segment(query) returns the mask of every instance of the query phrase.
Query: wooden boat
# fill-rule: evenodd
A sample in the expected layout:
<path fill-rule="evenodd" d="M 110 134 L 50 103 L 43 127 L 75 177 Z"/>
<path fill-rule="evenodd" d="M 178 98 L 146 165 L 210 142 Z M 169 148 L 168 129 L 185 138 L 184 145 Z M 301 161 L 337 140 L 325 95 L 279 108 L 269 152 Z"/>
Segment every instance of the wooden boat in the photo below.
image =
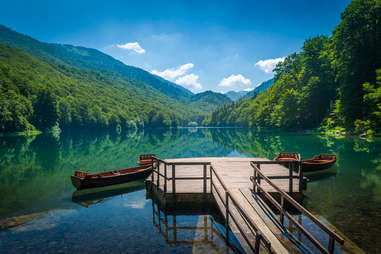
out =
<path fill-rule="evenodd" d="M 138 160 L 138 164 L 140 165 L 144 165 L 151 164 L 152 162 L 152 157 L 156 157 L 156 155 L 154 154 L 143 154 L 139 156 Z"/>
<path fill-rule="evenodd" d="M 336 159 L 336 155 L 334 154 L 320 154 L 315 156 L 311 159 L 302 160 L 302 171 L 304 172 L 308 172 L 321 170 L 326 169 L 330 167 L 335 163 Z M 278 156 L 273 159 L 276 161 L 298 161 L 298 156 L 296 153 L 282 152 L 277 155 Z"/>
<path fill-rule="evenodd" d="M 298 161 L 298 157 L 297 153 L 289 152 L 282 152 L 278 154 L 274 159 L 276 161 Z"/>
<path fill-rule="evenodd" d="M 81 189 L 99 187 L 117 184 L 123 183 L 139 179 L 145 178 L 151 173 L 152 169 L 151 165 L 147 164 L 147 165 L 132 168 L 122 169 L 120 170 L 103 172 L 91 174 L 81 171 L 75 171 L 75 174 L 71 178 L 72 183 L 78 190 Z"/>
<path fill-rule="evenodd" d="M 321 170 L 327 169 L 331 167 L 336 161 L 336 155 L 334 154 L 320 154 L 315 156 L 311 159 L 307 159 L 302 161 L 302 168 L 303 172 L 307 172 Z"/>

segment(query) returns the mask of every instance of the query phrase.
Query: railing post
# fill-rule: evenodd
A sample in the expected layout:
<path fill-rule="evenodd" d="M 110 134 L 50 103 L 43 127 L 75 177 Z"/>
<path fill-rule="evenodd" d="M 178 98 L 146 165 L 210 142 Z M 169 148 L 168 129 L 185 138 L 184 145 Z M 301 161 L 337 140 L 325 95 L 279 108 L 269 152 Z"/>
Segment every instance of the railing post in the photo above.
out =
<path fill-rule="evenodd" d="M 283 227 L 284 224 L 284 197 L 285 196 L 281 195 L 281 207 L 280 216 L 280 220 Z"/>
<path fill-rule="evenodd" d="M 254 166 L 253 169 L 253 190 L 256 194 L 256 170 Z"/>
<path fill-rule="evenodd" d="M 154 164 L 152 159 L 152 167 L 151 180 L 152 186 L 154 183 L 154 175 L 155 167 L 154 169 L 155 162 Z M 156 164 L 157 166 L 157 163 Z"/>
<path fill-rule="evenodd" d="M 260 244 L 261 236 L 257 231 L 255 237 L 255 242 L 254 253 L 259 253 Z"/>
<path fill-rule="evenodd" d="M 159 176 L 160 172 L 159 174 L 160 170 L 160 161 L 158 161 L 157 164 L 157 187 L 159 187 L 160 183 L 160 179 L 159 181 L 160 178 L 160 174 Z"/>
<path fill-rule="evenodd" d="M 301 156 L 299 156 L 298 166 L 299 176 L 299 192 L 303 192 L 302 191 L 304 187 L 304 183 L 303 174 L 302 167 Z"/>
<path fill-rule="evenodd" d="M 335 240 L 334 239 L 331 235 L 329 239 L 328 249 L 329 253 L 334 253 Z"/>
<path fill-rule="evenodd" d="M 293 178 L 292 180 L 293 174 L 294 162 L 291 162 L 290 166 L 289 167 L 289 192 L 291 196 L 293 192 Z"/>
<path fill-rule="evenodd" d="M 258 173 L 257 176 L 257 185 L 260 185 L 261 177 Z M 257 164 L 257 167 L 259 171 L 260 169 L 260 164 Z M 259 187 L 258 189 L 257 187 L 257 193 L 261 192 L 260 191 Z"/>
<path fill-rule="evenodd" d="M 226 190 L 225 193 L 225 199 L 226 215 L 225 223 L 226 235 L 226 241 L 229 241 L 229 194 Z"/>
<path fill-rule="evenodd" d="M 168 192 L 167 191 L 167 165 L 165 162 L 164 167 L 164 193 Z"/>
<path fill-rule="evenodd" d="M 203 193 L 206 194 L 207 188 L 207 166 L 205 163 L 203 166 Z"/>
<path fill-rule="evenodd" d="M 211 165 L 209 166 L 210 170 L 210 193 L 212 194 L 213 181 L 212 178 L 212 166 Z"/>
<path fill-rule="evenodd" d="M 176 193 L 176 189 L 175 180 L 176 179 L 175 176 L 175 166 L 173 163 L 172 168 L 172 193 L 174 194 Z"/>

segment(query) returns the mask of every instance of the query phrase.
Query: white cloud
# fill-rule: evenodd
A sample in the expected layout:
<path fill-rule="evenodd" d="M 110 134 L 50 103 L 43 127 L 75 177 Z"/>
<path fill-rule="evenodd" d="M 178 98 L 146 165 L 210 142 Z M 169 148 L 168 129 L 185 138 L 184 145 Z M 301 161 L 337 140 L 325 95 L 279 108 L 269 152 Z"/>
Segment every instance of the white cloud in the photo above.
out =
<path fill-rule="evenodd" d="M 141 199 L 142 200 L 138 200 L 128 201 L 123 204 L 124 208 L 125 207 L 136 209 L 143 209 L 145 206 L 148 201 L 149 203 L 149 200 Z"/>
<path fill-rule="evenodd" d="M 181 77 L 177 79 L 176 79 L 175 83 L 176 83 L 182 86 L 194 88 L 192 89 L 196 90 L 201 90 L 202 88 L 202 86 L 198 81 L 199 76 L 192 73 Z"/>
<path fill-rule="evenodd" d="M 152 70 L 151 73 L 156 75 L 160 76 L 165 79 L 172 80 L 172 81 L 176 78 L 185 74 L 186 72 L 194 67 L 194 64 L 192 63 L 188 63 L 174 68 L 167 69 L 161 72 L 160 72 L 156 70 Z"/>
<path fill-rule="evenodd" d="M 273 70 L 278 63 L 284 61 L 285 57 L 281 57 L 279 58 L 263 60 L 258 61 L 255 65 L 256 66 L 257 66 L 266 73 L 270 73 L 269 74 L 273 72 Z"/>
<path fill-rule="evenodd" d="M 222 79 L 218 86 L 225 87 L 231 87 L 240 83 L 247 85 L 251 84 L 251 81 L 243 76 L 244 75 L 239 74 L 237 75 L 230 75 L 229 77 Z"/>
<path fill-rule="evenodd" d="M 139 54 L 142 54 L 146 52 L 145 49 L 144 49 L 140 46 L 138 42 L 129 42 L 131 43 L 121 44 L 117 44 L 117 47 L 123 49 L 133 51 Z"/>
<path fill-rule="evenodd" d="M 249 92 L 255 89 L 253 88 L 246 88 L 242 90 L 245 91 Z"/>

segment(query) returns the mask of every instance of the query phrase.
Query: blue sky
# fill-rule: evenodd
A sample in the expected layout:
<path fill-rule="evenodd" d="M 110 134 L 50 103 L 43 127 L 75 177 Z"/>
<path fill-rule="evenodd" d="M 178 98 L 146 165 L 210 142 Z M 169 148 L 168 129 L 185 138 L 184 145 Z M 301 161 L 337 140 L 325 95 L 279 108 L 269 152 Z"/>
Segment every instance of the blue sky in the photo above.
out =
<path fill-rule="evenodd" d="M 346 0 L 296 1 L 215 1 L 211 0 L 199 1 L 112 1 L 83 1 L 77 0 L 55 1 L 1 1 L 0 23 L 44 42 L 53 42 L 84 46 L 98 49 L 128 64 L 140 67 L 177 83 L 195 92 L 210 90 L 219 91 L 240 90 L 254 88 L 259 83 L 272 77 L 272 66 L 286 56 L 294 52 L 298 52 L 306 39 L 319 35 L 330 35 L 334 28 L 340 21 L 340 15 L 351 1 Z"/>

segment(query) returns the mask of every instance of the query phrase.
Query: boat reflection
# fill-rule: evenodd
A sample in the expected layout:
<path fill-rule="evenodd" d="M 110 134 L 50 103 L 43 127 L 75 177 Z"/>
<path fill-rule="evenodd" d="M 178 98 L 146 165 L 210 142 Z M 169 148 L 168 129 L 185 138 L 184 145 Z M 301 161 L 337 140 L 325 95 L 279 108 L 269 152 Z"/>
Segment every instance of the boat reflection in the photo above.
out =
<path fill-rule="evenodd" d="M 92 205 L 100 204 L 106 201 L 107 199 L 117 195 L 121 195 L 141 190 L 145 189 L 145 184 L 144 179 L 139 180 L 122 184 L 115 185 L 97 188 L 94 188 L 74 191 L 72 195 L 72 202 L 87 208 Z"/>

